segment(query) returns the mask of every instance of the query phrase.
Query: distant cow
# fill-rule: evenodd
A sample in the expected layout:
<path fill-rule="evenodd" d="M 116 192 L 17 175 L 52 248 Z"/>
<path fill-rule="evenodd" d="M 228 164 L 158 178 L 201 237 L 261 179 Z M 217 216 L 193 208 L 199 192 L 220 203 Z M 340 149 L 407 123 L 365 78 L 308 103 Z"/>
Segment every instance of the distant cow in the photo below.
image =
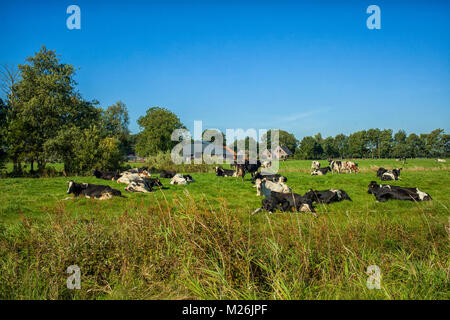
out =
<path fill-rule="evenodd" d="M 354 162 L 350 161 L 343 161 L 342 164 L 342 169 L 351 173 L 353 172 L 356 173 L 358 172 L 358 164 Z"/>
<path fill-rule="evenodd" d="M 68 187 L 67 194 L 73 194 L 76 196 L 82 195 L 88 198 L 93 198 L 101 200 L 112 198 L 113 196 L 117 196 L 122 197 L 122 195 L 120 191 L 104 185 L 99 185 L 84 183 L 77 183 L 72 180 L 68 182 Z"/>
<path fill-rule="evenodd" d="M 384 168 L 380 167 L 377 171 L 377 173 L 376 175 L 380 180 L 385 181 L 395 180 L 399 180 L 400 171 L 404 168 L 397 168 L 392 170 L 388 170 Z"/>
<path fill-rule="evenodd" d="M 262 165 L 261 161 L 259 160 L 257 160 L 255 164 L 250 163 L 247 159 L 245 162 L 245 168 L 244 166 L 245 172 L 250 173 L 253 178 L 254 175 Z"/>
<path fill-rule="evenodd" d="M 335 172 L 340 173 L 342 169 L 342 161 L 329 160 L 329 165 L 331 168 L 333 174 Z"/>
<path fill-rule="evenodd" d="M 173 178 L 177 173 L 175 171 L 171 171 L 163 170 L 160 173 L 160 177 L 163 178 Z"/>
<path fill-rule="evenodd" d="M 114 181 L 120 178 L 122 176 L 118 173 L 110 172 L 102 172 L 95 168 L 93 172 L 93 175 L 97 178 L 99 179 L 110 180 Z"/>
<path fill-rule="evenodd" d="M 257 187 L 257 196 L 261 196 L 262 195 L 267 196 L 269 195 L 271 191 L 273 191 L 281 193 L 290 193 L 292 192 L 291 188 L 287 186 L 284 182 L 276 182 L 268 181 L 268 180 L 264 178 L 265 179 L 256 179 L 255 184 L 256 189 Z"/>
<path fill-rule="evenodd" d="M 320 169 L 320 162 L 318 161 L 312 161 L 311 170 L 315 171 L 319 169 Z"/>
<path fill-rule="evenodd" d="M 292 211 L 297 212 L 312 212 L 316 216 L 314 208 L 312 202 L 300 195 L 295 193 L 281 193 L 272 191 L 269 195 L 262 200 L 262 207 L 254 211 L 252 214 L 253 215 L 257 213 L 262 210 L 265 210 L 271 213 L 278 210 L 281 211 L 288 212 Z"/>
<path fill-rule="evenodd" d="M 331 168 L 328 166 L 329 167 L 321 168 L 317 169 L 312 172 L 311 175 L 319 175 L 319 176 L 327 174 L 327 172 L 331 172 Z"/>
<path fill-rule="evenodd" d="M 221 168 L 223 167 L 215 167 L 215 170 L 216 176 L 227 177 L 232 177 L 236 176 L 234 170 L 226 169 Z"/>
<path fill-rule="evenodd" d="M 438 159 L 440 158 L 436 159 L 436 161 L 441 163 L 445 163 L 447 161 L 444 159 Z"/>
<path fill-rule="evenodd" d="M 371 181 L 369 185 L 368 193 L 374 195 L 377 201 L 381 202 L 385 202 L 391 199 L 399 200 L 420 201 L 425 201 L 432 200 L 431 196 L 428 194 L 419 190 L 418 188 L 411 188 L 403 187 L 388 185 L 384 185 L 378 184 L 374 181 Z"/>
<path fill-rule="evenodd" d="M 343 190 L 334 189 L 319 191 L 310 189 L 305 195 L 306 196 L 304 197 L 313 202 L 320 203 L 329 204 L 333 202 L 338 202 L 343 200 L 347 200 L 352 201 L 348 194 Z"/>
<path fill-rule="evenodd" d="M 252 179 L 252 183 L 256 183 L 254 182 L 258 179 L 264 179 L 264 178 L 269 181 L 276 182 L 287 182 L 287 178 L 279 174 L 263 174 L 259 172 L 256 172 Z"/>

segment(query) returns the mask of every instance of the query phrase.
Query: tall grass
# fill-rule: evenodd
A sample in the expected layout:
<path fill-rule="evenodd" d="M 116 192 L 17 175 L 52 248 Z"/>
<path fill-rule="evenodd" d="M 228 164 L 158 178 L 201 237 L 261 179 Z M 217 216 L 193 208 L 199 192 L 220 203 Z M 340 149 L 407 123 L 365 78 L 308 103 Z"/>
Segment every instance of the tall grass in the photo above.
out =
<path fill-rule="evenodd" d="M 0 299 L 287 299 L 449 299 L 449 234 L 433 208 L 418 206 L 400 220 L 397 216 L 375 215 L 368 210 L 362 213 L 347 210 L 330 214 L 326 213 L 316 218 L 306 214 L 262 214 L 251 217 L 247 208 L 232 209 L 224 199 L 219 206 L 212 206 L 206 198 L 194 199 L 188 191 L 168 199 L 164 194 L 151 204 L 138 200 L 125 206 L 120 215 L 110 215 L 94 200 L 88 202 L 89 210 L 96 213 L 74 219 L 63 202 L 58 202 L 46 211 L 49 219 L 44 223 L 22 215 L 20 224 L 0 224 Z M 76 264 L 81 268 L 82 290 L 66 289 L 66 267 Z M 381 290 L 369 290 L 366 285 L 368 265 L 378 265 L 382 272 Z"/>

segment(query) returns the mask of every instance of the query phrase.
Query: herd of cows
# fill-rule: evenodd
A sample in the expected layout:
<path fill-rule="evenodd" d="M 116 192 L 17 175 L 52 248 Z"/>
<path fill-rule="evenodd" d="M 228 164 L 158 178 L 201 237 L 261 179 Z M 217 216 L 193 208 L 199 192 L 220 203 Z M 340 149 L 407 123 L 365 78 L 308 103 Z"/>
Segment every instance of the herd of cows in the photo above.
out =
<path fill-rule="evenodd" d="M 352 201 L 349 195 L 344 190 L 332 189 L 318 191 L 310 189 L 305 195 L 295 194 L 287 184 L 287 178 L 279 174 L 265 174 L 259 171 L 260 167 L 267 168 L 271 166 L 270 162 L 262 163 L 258 160 L 254 165 L 246 161 L 242 163 L 235 163 L 231 165 L 232 169 L 225 169 L 221 167 L 214 167 L 216 177 L 241 177 L 243 181 L 246 174 L 251 174 L 257 196 L 264 196 L 261 207 L 256 210 L 251 214 L 259 213 L 262 209 L 269 212 L 280 211 L 310 212 L 315 215 L 314 204 L 328 204 L 345 200 Z M 120 184 L 126 184 L 125 191 L 129 192 L 150 193 L 156 188 L 165 188 L 158 177 L 151 177 L 147 167 L 130 169 L 121 173 L 103 172 L 95 169 L 93 175 L 99 179 L 116 181 Z M 371 181 L 368 187 L 368 193 L 374 195 L 377 201 L 382 202 L 392 199 L 399 200 L 424 201 L 433 199 L 426 193 L 421 191 L 417 188 L 412 188 L 379 184 L 375 181 Z M 120 191 L 109 186 L 69 181 L 67 193 L 76 196 L 83 196 L 103 200 L 109 199 L 115 196 L 124 197 Z M 328 172 L 335 173 L 358 173 L 358 164 L 351 161 L 341 161 L 329 160 L 329 166 L 321 168 L 319 161 L 312 161 L 311 175 L 324 175 Z M 187 185 L 195 181 L 191 175 L 185 175 L 172 171 L 162 170 L 159 174 L 161 178 L 170 178 L 170 184 L 179 185 Z M 390 170 L 383 168 L 379 168 L 376 173 L 376 177 L 382 181 L 399 180 L 401 168 L 397 168 Z"/>

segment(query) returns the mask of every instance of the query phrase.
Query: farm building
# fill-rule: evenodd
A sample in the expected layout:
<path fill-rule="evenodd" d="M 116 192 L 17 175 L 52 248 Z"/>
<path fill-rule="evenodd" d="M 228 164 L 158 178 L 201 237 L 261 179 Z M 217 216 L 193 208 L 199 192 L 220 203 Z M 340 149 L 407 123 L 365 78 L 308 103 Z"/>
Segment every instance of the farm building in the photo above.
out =
<path fill-rule="evenodd" d="M 216 145 L 212 143 L 204 141 L 196 141 L 192 143 L 183 147 L 183 156 L 187 162 L 191 160 L 197 159 L 201 159 L 203 154 L 207 155 L 218 156 L 222 156 L 224 160 L 229 161 L 233 161 L 235 154 L 233 150 L 226 146 L 222 146 Z"/>
<path fill-rule="evenodd" d="M 266 159 L 283 159 L 283 160 L 290 156 L 294 155 L 293 154 L 286 146 L 282 145 L 283 146 L 279 146 L 274 150 L 265 149 L 261 154 L 261 158 Z"/>

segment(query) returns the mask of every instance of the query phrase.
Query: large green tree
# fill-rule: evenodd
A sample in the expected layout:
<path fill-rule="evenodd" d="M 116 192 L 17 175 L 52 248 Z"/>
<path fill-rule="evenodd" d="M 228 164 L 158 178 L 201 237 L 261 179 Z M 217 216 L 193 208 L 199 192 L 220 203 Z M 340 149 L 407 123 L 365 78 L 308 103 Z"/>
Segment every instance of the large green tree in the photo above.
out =
<path fill-rule="evenodd" d="M 159 107 L 153 107 L 147 110 L 146 115 L 139 118 L 138 121 L 141 131 L 137 139 L 136 148 L 137 154 L 144 157 L 157 154 L 159 152 L 164 152 L 169 151 L 178 143 L 171 140 L 172 132 L 177 129 L 184 129 L 185 127 L 181 122 L 177 115 L 167 109 Z"/>
<path fill-rule="evenodd" d="M 61 130 L 65 129 L 69 126 L 84 127 L 100 114 L 92 103 L 84 101 L 75 89 L 76 83 L 74 79 L 75 70 L 72 65 L 62 63 L 55 52 L 42 46 L 40 50 L 33 56 L 26 59 L 26 63 L 19 66 L 21 78 L 15 87 L 12 98 L 13 102 L 13 121 L 26 132 L 23 151 L 33 161 L 37 162 L 39 172 L 44 169 L 47 158 L 44 147 L 47 141 L 59 135 Z"/>

